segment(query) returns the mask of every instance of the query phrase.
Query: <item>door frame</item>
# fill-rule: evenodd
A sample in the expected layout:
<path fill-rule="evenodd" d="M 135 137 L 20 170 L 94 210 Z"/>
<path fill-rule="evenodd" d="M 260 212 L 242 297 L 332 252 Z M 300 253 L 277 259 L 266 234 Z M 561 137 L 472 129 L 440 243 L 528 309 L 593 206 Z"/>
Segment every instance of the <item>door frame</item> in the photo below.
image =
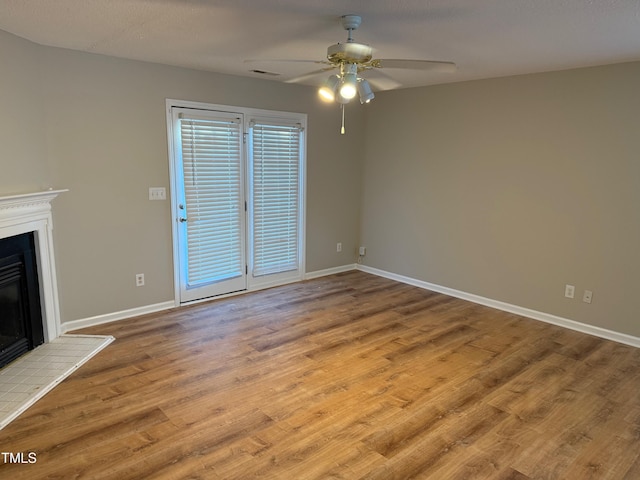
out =
<path fill-rule="evenodd" d="M 165 112 L 167 127 L 168 159 L 170 182 L 171 225 L 172 235 L 174 287 L 174 306 L 178 306 L 203 302 L 216 298 L 222 298 L 293 282 L 303 280 L 306 270 L 306 135 L 303 136 L 300 170 L 300 202 L 299 269 L 297 275 L 289 275 L 282 279 L 275 278 L 273 282 L 253 282 L 248 271 L 246 290 L 228 293 L 196 300 L 181 302 L 180 281 L 180 255 L 178 237 L 178 220 L 180 216 L 176 196 L 180 188 L 178 184 L 181 180 L 176 174 L 174 151 L 175 145 L 175 134 L 172 115 L 172 107 L 217 111 L 242 114 L 245 121 L 243 133 L 245 138 L 244 147 L 244 157 L 248 162 L 247 141 L 248 130 L 246 126 L 252 117 L 279 119 L 290 124 L 294 120 L 301 124 L 305 132 L 307 125 L 307 114 L 301 113 L 269 110 L 173 99 L 167 98 L 165 102 Z M 247 208 L 251 207 L 248 171 L 245 164 L 245 186 L 244 191 Z M 246 238 L 247 244 L 245 255 L 247 266 L 251 261 L 248 234 Z M 245 232 L 249 232 L 249 214 L 245 218 Z"/>

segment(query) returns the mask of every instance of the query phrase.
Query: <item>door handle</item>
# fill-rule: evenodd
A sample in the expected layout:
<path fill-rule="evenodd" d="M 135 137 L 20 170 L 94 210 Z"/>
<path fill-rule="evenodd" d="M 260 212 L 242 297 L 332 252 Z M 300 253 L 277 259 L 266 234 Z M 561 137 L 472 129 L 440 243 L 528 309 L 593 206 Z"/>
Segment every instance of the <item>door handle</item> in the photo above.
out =
<path fill-rule="evenodd" d="M 180 217 L 179 220 L 180 222 L 184 222 L 183 223 L 188 221 L 188 219 L 184 217 Z"/>

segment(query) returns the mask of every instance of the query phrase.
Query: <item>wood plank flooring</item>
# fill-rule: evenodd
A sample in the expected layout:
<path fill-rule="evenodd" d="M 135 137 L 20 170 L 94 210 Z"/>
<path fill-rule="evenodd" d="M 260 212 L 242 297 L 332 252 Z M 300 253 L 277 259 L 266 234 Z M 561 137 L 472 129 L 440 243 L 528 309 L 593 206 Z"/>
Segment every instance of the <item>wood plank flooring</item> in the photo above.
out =
<path fill-rule="evenodd" d="M 37 462 L 29 464 L 0 463 L 1 479 L 305 479 L 640 479 L 640 350 L 355 271 L 86 329 L 82 332 L 115 335 L 115 341 L 0 433 L 0 449 L 4 452 L 36 452 Z"/>

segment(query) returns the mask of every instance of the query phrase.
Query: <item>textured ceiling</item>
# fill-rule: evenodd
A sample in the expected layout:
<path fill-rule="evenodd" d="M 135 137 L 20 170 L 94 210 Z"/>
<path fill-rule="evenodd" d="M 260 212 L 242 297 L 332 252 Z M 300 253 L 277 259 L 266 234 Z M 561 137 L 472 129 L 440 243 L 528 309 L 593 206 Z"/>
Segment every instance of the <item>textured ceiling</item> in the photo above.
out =
<path fill-rule="evenodd" d="M 362 26 L 354 33 L 355 40 L 375 47 L 375 57 L 453 61 L 459 68 L 455 73 L 388 71 L 401 87 L 407 87 L 640 60 L 640 0 L 312 0 L 0 0 L 0 29 L 40 44 L 230 74 L 284 81 L 316 69 L 317 65 L 309 63 L 266 61 L 291 59 L 324 60 L 328 45 L 347 40 L 339 21 L 340 15 L 351 14 L 362 15 Z M 274 77 L 253 73 L 252 68 L 280 74 Z M 306 83 L 318 84 L 324 76 L 311 77 Z"/>

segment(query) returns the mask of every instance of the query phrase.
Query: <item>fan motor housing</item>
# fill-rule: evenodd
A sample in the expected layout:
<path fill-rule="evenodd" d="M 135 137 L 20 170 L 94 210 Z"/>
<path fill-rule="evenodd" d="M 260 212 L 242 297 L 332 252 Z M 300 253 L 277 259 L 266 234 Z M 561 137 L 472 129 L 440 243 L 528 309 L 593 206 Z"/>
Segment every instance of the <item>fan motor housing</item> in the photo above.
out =
<path fill-rule="evenodd" d="M 367 45 L 354 42 L 350 42 L 346 43 L 338 43 L 330 46 L 327 50 L 327 59 L 333 63 L 365 63 L 371 60 L 372 56 L 372 48 Z"/>

